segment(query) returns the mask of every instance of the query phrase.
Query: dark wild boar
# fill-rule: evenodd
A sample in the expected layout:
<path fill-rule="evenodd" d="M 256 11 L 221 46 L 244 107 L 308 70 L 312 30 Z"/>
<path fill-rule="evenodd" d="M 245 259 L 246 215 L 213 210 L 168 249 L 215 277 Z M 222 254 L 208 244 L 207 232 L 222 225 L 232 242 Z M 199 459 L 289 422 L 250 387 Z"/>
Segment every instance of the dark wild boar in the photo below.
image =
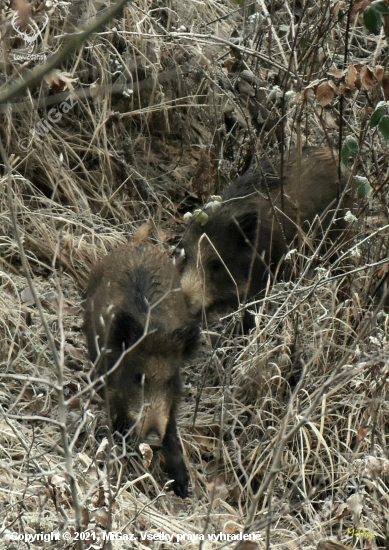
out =
<path fill-rule="evenodd" d="M 318 215 L 321 219 L 316 228 L 317 236 L 321 236 L 332 220 L 337 198 L 344 188 L 344 182 L 339 186 L 337 166 L 331 149 L 306 148 L 298 157 L 296 150 L 285 154 L 283 186 L 284 192 L 284 208 L 282 212 L 279 173 L 280 166 L 276 166 L 275 172 L 266 164 L 262 171 L 248 172 L 231 184 L 225 191 L 221 208 L 210 215 L 208 220 L 202 227 L 195 218 L 191 222 L 181 242 L 185 255 L 181 267 L 181 285 L 192 315 L 196 316 L 203 311 L 209 313 L 213 311 L 226 312 L 237 308 L 239 304 L 255 297 L 265 287 L 269 274 L 273 273 L 291 243 L 298 233 L 307 232 Z M 331 229 L 331 238 L 338 236 L 345 225 L 339 220 Z M 326 211 L 330 205 L 332 212 Z M 337 215 L 342 217 L 342 209 Z"/>
<path fill-rule="evenodd" d="M 197 326 L 189 317 L 177 270 L 165 253 L 154 245 L 134 243 L 118 247 L 109 254 L 92 269 L 87 290 L 84 329 L 86 335 L 91 361 L 95 362 L 98 375 L 107 375 L 106 394 L 113 426 L 124 432 L 132 428 L 139 442 L 162 447 L 166 471 L 173 480 L 173 491 L 182 498 L 187 496 L 189 479 L 177 433 L 176 422 L 176 412 L 181 392 L 180 369 L 185 359 L 193 353 L 197 345 L 199 330 Z"/>

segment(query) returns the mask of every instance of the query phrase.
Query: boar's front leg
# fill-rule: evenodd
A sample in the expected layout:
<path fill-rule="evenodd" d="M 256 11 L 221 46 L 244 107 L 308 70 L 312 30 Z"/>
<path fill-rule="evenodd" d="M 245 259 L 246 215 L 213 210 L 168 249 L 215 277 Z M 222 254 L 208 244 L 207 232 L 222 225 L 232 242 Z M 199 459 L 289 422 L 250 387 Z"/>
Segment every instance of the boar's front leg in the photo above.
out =
<path fill-rule="evenodd" d="M 181 444 L 180 443 L 177 432 L 176 420 L 174 411 L 172 410 L 162 445 L 162 450 L 165 461 L 165 470 L 168 475 L 169 479 L 175 479 L 171 487 L 176 495 L 182 498 L 186 498 L 188 494 L 189 475 L 183 459 Z"/>

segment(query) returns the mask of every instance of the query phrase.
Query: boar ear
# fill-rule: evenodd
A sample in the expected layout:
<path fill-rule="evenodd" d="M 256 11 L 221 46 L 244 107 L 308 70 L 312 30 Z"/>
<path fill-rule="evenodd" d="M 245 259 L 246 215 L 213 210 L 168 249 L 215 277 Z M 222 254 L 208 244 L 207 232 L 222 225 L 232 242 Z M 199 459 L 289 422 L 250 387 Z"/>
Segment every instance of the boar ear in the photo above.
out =
<path fill-rule="evenodd" d="M 249 211 L 242 214 L 234 216 L 231 222 L 239 233 L 243 241 L 246 237 L 251 243 L 256 240 L 257 231 L 260 231 L 260 227 L 258 228 L 259 223 L 260 225 L 260 219 L 258 213 L 254 211 Z"/>
<path fill-rule="evenodd" d="M 181 343 L 183 347 L 183 354 L 184 358 L 188 359 L 193 356 L 196 352 L 199 346 L 199 337 L 200 333 L 199 324 L 196 320 L 192 320 L 179 329 L 175 330 L 172 335 L 174 340 Z"/>
<path fill-rule="evenodd" d="M 113 325 L 111 329 L 111 335 L 110 341 L 120 348 L 124 344 L 125 348 L 127 348 L 134 344 L 143 334 L 144 330 L 140 323 L 130 314 L 124 311 L 120 311 L 116 313 Z"/>

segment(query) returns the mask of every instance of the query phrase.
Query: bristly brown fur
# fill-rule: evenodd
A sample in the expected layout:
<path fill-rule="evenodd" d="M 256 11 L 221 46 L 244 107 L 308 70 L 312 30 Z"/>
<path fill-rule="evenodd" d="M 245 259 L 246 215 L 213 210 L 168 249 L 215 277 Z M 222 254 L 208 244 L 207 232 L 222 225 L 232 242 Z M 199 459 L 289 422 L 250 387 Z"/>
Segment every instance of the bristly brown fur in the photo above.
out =
<path fill-rule="evenodd" d="M 316 219 L 316 236 L 320 236 L 331 222 L 337 199 L 342 193 L 344 182 L 338 183 L 338 172 L 333 152 L 328 149 L 306 148 L 300 157 L 295 150 L 286 155 L 283 176 L 284 200 L 281 199 L 280 164 L 274 169 L 267 165 L 263 167 L 263 171 L 249 172 L 231 184 L 224 194 L 222 207 L 212 214 L 204 226 L 192 220 L 182 242 L 186 257 L 182 267 L 181 283 L 192 315 L 197 315 L 203 310 L 210 312 L 214 310 L 226 311 L 255 296 L 264 288 L 269 275 L 271 276 L 296 235 L 313 247 L 314 241 L 305 239 L 305 233 Z M 344 224 L 338 221 L 331 229 L 332 239 L 341 233 Z M 330 206 L 331 212 L 325 212 Z"/>
<path fill-rule="evenodd" d="M 157 247 L 137 239 L 133 243 L 119 247 L 108 255 L 92 269 L 87 291 L 84 330 L 86 334 L 90 357 L 97 365 L 99 375 L 106 375 L 110 410 L 115 427 L 122 430 L 127 430 L 133 427 L 140 441 L 156 446 L 162 446 L 168 472 L 175 481 L 172 487 L 178 496 L 186 497 L 188 486 L 188 476 L 178 441 L 175 416 L 181 391 L 180 370 L 184 360 L 196 349 L 199 331 L 198 326 L 189 317 L 177 270 L 166 254 Z"/>

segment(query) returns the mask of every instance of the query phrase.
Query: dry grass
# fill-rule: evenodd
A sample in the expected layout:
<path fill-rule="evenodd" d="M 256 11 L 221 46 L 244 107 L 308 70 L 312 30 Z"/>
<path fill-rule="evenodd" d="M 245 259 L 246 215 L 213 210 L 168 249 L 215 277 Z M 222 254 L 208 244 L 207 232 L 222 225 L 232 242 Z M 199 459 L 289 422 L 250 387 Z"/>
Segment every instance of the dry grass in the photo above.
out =
<path fill-rule="evenodd" d="M 257 305 L 257 330 L 247 338 L 231 336 L 227 318 L 213 335 L 205 334 L 205 349 L 196 363 L 187 366 L 179 426 L 192 481 L 191 497 L 184 502 L 163 490 L 164 477 L 156 456 L 150 472 L 145 471 L 138 456 L 126 451 L 124 442 L 106 437 L 103 404 L 93 391 L 82 332 L 82 294 L 91 264 L 115 246 L 129 239 L 144 220 L 152 223 L 155 237 L 170 247 L 182 231 L 182 213 L 220 188 L 258 158 L 274 156 L 280 136 L 286 144 L 337 145 L 339 137 L 339 101 L 323 110 L 312 95 L 302 93 L 307 84 L 325 77 L 332 66 L 344 69 L 346 16 L 338 20 L 331 15 L 326 1 L 309 2 L 296 20 L 289 2 L 275 6 L 270 16 L 263 1 L 256 4 L 257 19 L 231 1 L 194 1 L 158 3 L 138 0 L 127 6 L 124 16 L 90 39 L 78 52 L 67 58 L 60 70 L 75 79 L 68 89 L 54 92 L 46 81 L 15 100 L 12 108 L 2 112 L 1 139 L 12 169 L 11 202 L 7 197 L 7 176 L 0 180 L 0 309 L 0 434 L 0 548 L 25 548 L 22 542 L 10 542 L 10 533 L 64 532 L 77 527 L 100 536 L 104 529 L 139 535 L 141 531 L 175 533 L 259 532 L 265 539 L 243 549 L 314 547 L 322 539 L 335 538 L 350 546 L 384 548 L 388 521 L 388 318 L 384 311 L 374 316 L 370 298 L 376 279 L 376 263 L 387 254 L 386 232 L 373 232 L 387 220 L 388 147 L 367 123 L 373 106 L 384 97 L 377 81 L 369 90 L 352 90 L 351 98 L 343 100 L 343 135 L 353 135 L 362 146 L 357 168 L 376 188 L 374 200 L 356 207 L 359 217 L 351 244 L 342 244 L 344 254 L 335 266 L 325 262 L 303 279 L 277 286 Z M 58 3 L 50 12 L 50 27 L 42 39 L 50 53 L 62 45 L 64 35 L 91 20 L 99 3 Z M 352 17 L 347 48 L 348 64 L 385 65 L 383 37 L 363 34 L 360 22 Z M 27 151 L 21 149 L 53 105 L 58 107 L 70 94 L 79 101 L 43 138 L 35 135 Z M 10 203 L 43 313 L 37 309 L 21 264 Z M 1 27 L 4 51 L 15 46 L 10 12 L 1 6 L 4 17 Z M 7 55 L 0 69 L 8 86 L 16 79 L 21 67 Z M 174 542 L 139 541 L 135 547 L 171 548 Z M 285 104 L 275 94 L 277 89 L 294 92 Z M 58 541 L 44 547 L 73 548 L 76 542 Z M 222 548 L 222 541 L 205 541 L 203 549 Z M 132 547 L 130 542 L 111 541 L 112 548 Z M 350 532 L 373 533 L 372 542 Z M 294 258 L 298 273 L 307 260 Z M 197 548 L 200 543 L 185 541 L 182 548 Z M 93 541 L 93 548 L 108 548 L 108 543 Z M 258 80 L 247 83 L 247 68 Z M 335 297 L 340 286 L 344 299 L 340 304 Z M 42 315 L 54 341 L 51 346 Z M 245 37 L 239 44 L 231 33 Z"/>

